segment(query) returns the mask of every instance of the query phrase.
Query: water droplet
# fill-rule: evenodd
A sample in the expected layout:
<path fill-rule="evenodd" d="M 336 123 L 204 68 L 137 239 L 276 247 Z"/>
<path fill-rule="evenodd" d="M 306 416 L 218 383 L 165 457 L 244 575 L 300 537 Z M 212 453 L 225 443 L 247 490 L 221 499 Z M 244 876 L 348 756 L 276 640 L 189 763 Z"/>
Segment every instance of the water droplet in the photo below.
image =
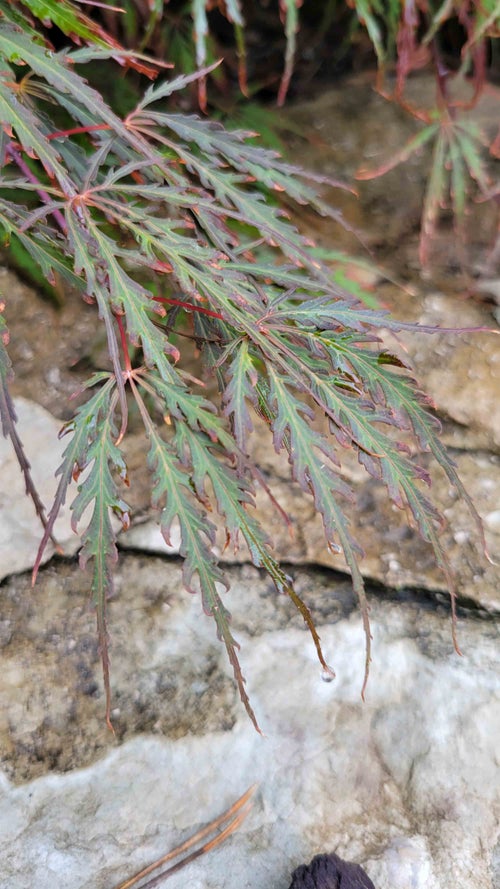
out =
<path fill-rule="evenodd" d="M 335 674 L 333 670 L 329 670 L 323 669 L 321 672 L 321 678 L 323 682 L 328 682 L 326 683 L 332 682 L 335 678 Z"/>

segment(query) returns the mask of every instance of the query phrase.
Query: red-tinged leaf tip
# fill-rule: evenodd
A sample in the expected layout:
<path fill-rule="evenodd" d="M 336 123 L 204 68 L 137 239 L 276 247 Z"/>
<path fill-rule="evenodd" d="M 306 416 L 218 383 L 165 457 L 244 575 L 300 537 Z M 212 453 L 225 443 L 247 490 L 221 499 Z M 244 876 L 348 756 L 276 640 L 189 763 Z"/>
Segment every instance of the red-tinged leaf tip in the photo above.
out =
<path fill-rule="evenodd" d="M 240 63 L 238 73 L 238 80 L 239 86 L 241 93 L 246 97 L 244 98 L 249 98 L 249 93 L 248 88 L 246 67 L 243 63 L 243 68 Z"/>
<path fill-rule="evenodd" d="M 484 544 L 483 549 L 484 555 L 487 560 L 491 565 L 496 567 L 500 566 L 500 562 L 496 561 L 491 555 L 486 545 L 487 544 Z"/>
<path fill-rule="evenodd" d="M 122 419 L 122 422 L 120 430 L 118 435 L 114 443 L 115 443 L 116 448 L 120 446 L 125 436 L 127 429 L 127 424 Z"/>
<path fill-rule="evenodd" d="M 204 76 L 198 80 L 198 102 L 200 110 L 205 114 L 207 110 L 207 98 L 206 81 L 206 77 Z"/>
<path fill-rule="evenodd" d="M 327 547 L 332 554 L 335 555 L 339 554 L 342 552 L 342 548 L 337 544 L 329 540 L 327 543 Z"/>
<path fill-rule="evenodd" d="M 382 174 L 375 170 L 369 170 L 366 168 L 359 168 L 355 173 L 355 179 L 359 181 L 368 181 Z"/>
<path fill-rule="evenodd" d="M 173 272 L 173 267 L 170 263 L 158 260 L 151 264 L 151 268 L 160 273 L 164 274 L 168 274 Z"/>

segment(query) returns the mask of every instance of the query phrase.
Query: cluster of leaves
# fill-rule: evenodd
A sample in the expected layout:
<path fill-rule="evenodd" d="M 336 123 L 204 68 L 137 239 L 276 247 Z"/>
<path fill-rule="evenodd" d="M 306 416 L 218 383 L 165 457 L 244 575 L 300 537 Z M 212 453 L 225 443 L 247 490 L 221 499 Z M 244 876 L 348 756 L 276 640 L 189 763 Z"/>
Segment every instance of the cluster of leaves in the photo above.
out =
<path fill-rule="evenodd" d="M 50 281 L 57 276 L 95 306 L 106 331 L 112 372 L 94 374 L 87 384 L 88 397 L 62 432 L 68 437 L 54 503 L 46 516 L 29 477 L 29 468 L 15 431 L 15 415 L 9 393 L 8 331 L 0 314 L 0 407 L 4 434 L 11 435 L 45 529 L 34 574 L 72 481 L 78 484 L 71 506 L 74 528 L 84 521 L 81 562 L 91 564 L 109 722 L 110 704 L 106 602 L 112 588 L 116 546 L 114 516 L 127 528 L 130 520 L 122 488 L 129 483 L 121 446 L 128 424 L 128 398 L 135 399 L 147 438 L 153 504 L 159 507 L 161 532 L 168 543 L 174 521 L 179 525 L 186 589 L 199 594 L 227 650 L 243 702 L 254 723 L 221 590 L 229 585 L 214 548 L 218 531 L 213 516 L 225 527 L 226 546 L 245 544 L 255 565 L 269 573 L 278 592 L 290 595 L 310 628 L 322 667 L 328 670 L 310 614 L 272 553 L 267 537 L 253 511 L 255 485 L 267 485 L 248 454 L 248 440 L 257 416 L 267 425 L 276 450 L 287 452 L 293 478 L 312 498 L 323 520 L 327 547 L 344 553 L 362 609 L 366 635 L 366 680 L 370 658 L 370 630 L 358 548 L 347 525 L 342 502 L 353 494 L 339 472 L 341 449 L 353 448 L 366 471 L 384 483 L 392 500 L 403 509 L 432 546 L 453 590 L 446 557 L 439 538 L 440 512 L 422 488 L 429 476 L 412 458 L 416 450 L 430 451 L 463 496 L 468 498 L 438 437 L 438 423 L 427 410 L 428 402 L 402 364 L 377 344 L 378 328 L 401 329 L 385 313 L 370 309 L 335 283 L 329 270 L 278 205 L 279 192 L 324 214 L 331 213 L 316 192 L 322 180 L 282 161 L 277 154 L 249 142 L 245 132 L 229 133 L 210 120 L 166 111 L 168 97 L 196 80 L 197 74 L 183 75 L 149 86 L 136 106 L 122 118 L 80 74 L 81 67 L 103 57 L 150 73 L 149 63 L 120 49 L 101 28 L 94 28 L 68 0 L 60 4 L 47 0 L 0 1 L 0 111 L 2 123 L 0 225 L 6 241 L 19 241 Z M 197 381 L 181 368 L 173 333 L 189 331 L 218 384 L 219 397 L 212 402 L 201 394 Z M 35 17 L 53 18 L 61 30 L 88 45 L 55 52 L 42 36 Z M 143 269 L 157 276 L 158 288 L 144 285 Z M 329 434 L 313 424 L 316 416 L 328 419 Z M 62 131 L 58 122 L 63 112 L 72 124 Z M 134 366 L 130 356 L 133 349 L 142 358 Z"/>
<path fill-rule="evenodd" d="M 424 124 L 423 128 L 386 162 L 372 170 L 360 169 L 356 178 L 363 180 L 382 175 L 428 145 L 433 145 L 431 165 L 422 212 L 420 251 L 421 265 L 427 265 L 429 250 L 442 209 L 450 208 L 453 215 L 458 242 L 463 257 L 465 242 L 465 222 L 470 196 L 478 192 L 482 200 L 491 198 L 492 183 L 488 171 L 485 147 L 494 158 L 500 157 L 500 128 L 497 135 L 489 138 L 478 125 L 464 114 L 476 104 L 485 85 L 488 48 L 491 40 L 500 37 L 500 5 L 497 0 L 447 0 L 443 3 L 418 0 L 401 4 L 397 1 L 386 4 L 356 0 L 357 11 L 365 22 L 378 56 L 380 67 L 379 90 L 387 98 L 396 101 L 416 119 Z M 406 99 L 405 90 L 409 74 L 430 65 L 435 74 L 436 102 L 432 108 L 418 107 Z M 453 20 L 464 34 L 459 65 L 454 70 L 447 62 L 442 39 L 443 26 Z M 396 51 L 396 75 L 394 92 L 390 95 L 384 84 L 385 63 L 392 52 Z M 457 96 L 453 86 L 465 76 L 469 78 L 470 99 L 464 102 L 463 93 Z M 380 15 L 387 26 L 385 40 L 380 29 Z"/>
<path fill-rule="evenodd" d="M 114 34 L 121 35 L 130 48 L 148 51 L 160 59 L 166 52 L 169 58 L 186 73 L 205 68 L 221 55 L 221 49 L 214 37 L 209 24 L 209 13 L 216 8 L 232 27 L 237 60 L 237 77 L 242 94 L 247 95 L 247 51 L 245 33 L 247 19 L 244 0 L 190 0 L 180 3 L 170 2 L 167 15 L 164 0 L 126 0 L 119 8 L 114 7 L 104 8 L 102 15 L 106 25 Z M 298 25 L 299 9 L 304 0 L 276 0 L 276 8 L 282 22 L 286 40 L 284 67 L 278 92 L 279 105 L 284 102 L 293 70 Z M 198 100 L 200 108 L 205 111 L 207 106 L 206 76 L 202 72 L 197 82 Z"/>
<path fill-rule="evenodd" d="M 344 14 L 346 6 L 351 8 L 351 21 L 342 28 L 353 38 L 355 23 L 366 30 L 376 55 L 379 67 L 378 89 L 387 99 L 397 102 L 423 126 L 411 140 L 387 160 L 373 168 L 360 168 L 357 179 L 364 180 L 381 176 L 427 146 L 433 149 L 421 219 L 420 262 L 424 266 L 429 262 L 429 251 L 443 210 L 451 210 L 455 225 L 459 258 L 465 268 L 466 218 L 471 198 L 492 199 L 492 183 L 488 172 L 487 153 L 496 158 L 500 157 L 500 134 L 488 137 L 479 126 L 464 113 L 476 103 L 485 85 L 488 50 L 492 40 L 500 37 L 500 4 L 495 0 L 379 0 L 329 0 L 316 28 L 334 28 L 328 39 L 338 41 L 338 19 Z M 167 45 L 174 58 L 182 59 L 184 71 L 204 68 L 220 49 L 211 43 L 208 12 L 215 7 L 232 23 L 238 63 L 238 78 L 242 94 L 247 94 L 247 56 L 245 29 L 248 6 L 243 0 L 193 0 L 182 6 L 173 24 L 164 14 L 164 2 L 147 3 L 128 0 L 135 10 L 135 35 L 145 33 L 140 46 L 149 46 L 157 55 L 163 42 L 153 39 L 155 34 L 168 32 Z M 277 102 L 280 107 L 286 98 L 294 68 L 300 12 L 305 16 L 311 3 L 306 0 L 275 0 L 276 15 L 280 15 L 286 37 L 284 66 L 277 92 Z M 425 67 L 434 70 L 436 89 L 436 104 L 427 108 L 410 103 L 405 96 L 406 81 L 412 73 Z M 447 26 L 455 30 L 462 42 L 459 64 L 448 58 L 444 36 Z M 470 99 L 464 103 L 463 90 L 458 97 L 453 85 L 465 76 L 469 78 Z M 198 81 L 198 102 L 203 111 L 207 106 L 206 78 L 203 74 Z M 392 93 L 386 88 L 385 76 L 388 66 L 396 62 L 395 86 Z M 138 29 L 138 17 L 144 26 Z"/>

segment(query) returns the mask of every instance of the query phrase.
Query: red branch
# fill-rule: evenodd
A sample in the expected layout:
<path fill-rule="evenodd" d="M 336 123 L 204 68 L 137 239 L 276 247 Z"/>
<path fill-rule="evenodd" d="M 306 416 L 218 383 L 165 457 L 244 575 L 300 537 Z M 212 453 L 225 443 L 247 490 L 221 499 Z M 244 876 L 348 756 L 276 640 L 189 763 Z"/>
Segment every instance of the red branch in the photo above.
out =
<path fill-rule="evenodd" d="M 46 138 L 50 140 L 77 134 L 86 133 L 101 130 L 110 130 L 111 126 L 107 124 L 94 124 L 96 125 L 91 125 L 76 127 L 70 129 L 58 131 L 47 135 Z"/>
<path fill-rule="evenodd" d="M 208 309 L 202 306 L 195 305 L 179 300 L 172 298 L 154 296 L 153 299 L 159 302 L 179 306 L 183 308 L 197 312 L 222 320 L 224 320 L 223 316 L 219 313 Z"/>
<path fill-rule="evenodd" d="M 121 343 L 124 356 L 125 368 L 127 378 L 132 372 L 132 368 L 129 351 L 128 350 L 128 344 L 125 330 L 122 316 L 115 314 L 115 318 L 117 323 L 120 335 Z"/>

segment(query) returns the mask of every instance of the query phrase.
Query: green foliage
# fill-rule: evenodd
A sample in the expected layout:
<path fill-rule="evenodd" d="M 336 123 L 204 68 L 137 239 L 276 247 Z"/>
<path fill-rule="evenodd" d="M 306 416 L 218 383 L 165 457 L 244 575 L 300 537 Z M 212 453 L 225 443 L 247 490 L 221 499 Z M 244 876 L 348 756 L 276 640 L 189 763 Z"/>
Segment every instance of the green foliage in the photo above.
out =
<path fill-rule="evenodd" d="M 425 125 L 421 132 L 386 163 L 371 171 L 360 169 L 357 179 L 365 179 L 381 175 L 427 143 L 434 144 L 422 217 L 420 257 L 423 266 L 429 261 L 429 248 L 443 210 L 450 209 L 453 215 L 462 261 L 465 254 L 465 222 L 471 199 L 479 194 L 480 200 L 489 199 L 491 187 L 485 157 L 485 148 L 489 148 L 492 155 L 497 157 L 499 136 L 491 140 L 463 115 L 463 98 L 454 99 L 453 82 L 457 76 L 468 75 L 471 85 L 469 107 L 477 101 L 484 84 L 488 47 L 491 41 L 500 36 L 500 6 L 497 0 L 430 0 L 404 0 L 329 0 L 323 19 L 327 21 L 346 7 L 352 8 L 352 25 L 365 29 L 374 49 L 379 67 L 378 87 L 385 97 L 400 104 Z M 277 105 L 284 105 L 294 68 L 301 11 L 305 15 L 312 4 L 305 0 L 276 0 L 286 37 L 284 68 L 277 91 Z M 414 72 L 424 67 L 432 69 L 436 80 L 436 104 L 430 108 L 412 107 L 404 96 L 407 79 Z M 212 5 L 209 0 L 193 0 L 184 7 L 193 18 L 197 68 L 216 57 L 208 52 L 209 30 L 207 11 Z M 239 59 L 239 80 L 242 91 L 247 95 L 246 53 L 244 35 L 246 4 L 238 2 L 225 2 L 219 7 L 234 27 Z M 449 23 L 464 34 L 457 71 L 451 68 L 446 55 L 444 32 Z M 396 65 L 396 86 L 391 94 L 387 89 L 384 77 L 391 61 Z M 207 103 L 205 77 L 199 80 L 199 104 L 205 111 Z M 332 32 L 329 41 L 343 39 Z"/>
<path fill-rule="evenodd" d="M 481 199 L 488 199 L 492 183 L 488 171 L 484 149 L 489 147 L 491 155 L 496 156 L 498 138 L 491 139 L 472 121 L 462 114 L 476 103 L 484 84 L 488 38 L 500 37 L 500 5 L 497 0 L 477 3 L 466 0 L 431 4 L 426 16 L 410 3 L 406 4 L 396 29 L 397 58 L 396 89 L 391 97 L 380 84 L 382 94 L 397 101 L 425 126 L 386 162 L 374 170 L 360 169 L 356 177 L 361 180 L 380 176 L 429 144 L 433 145 L 432 157 L 422 215 L 420 249 L 420 260 L 423 266 L 428 262 L 429 250 L 442 210 L 448 207 L 452 211 L 458 240 L 463 260 L 465 241 L 465 222 L 470 200 L 478 192 Z M 434 108 L 423 108 L 412 105 L 404 96 L 408 75 L 427 64 L 433 65 L 436 83 L 436 104 Z M 465 32 L 460 68 L 454 73 L 445 63 L 440 32 L 443 24 L 456 17 Z M 454 97 L 454 78 L 470 74 L 470 100 L 465 104 L 462 97 Z M 379 60 L 383 62 L 384 54 L 373 36 Z M 394 32 L 392 18 L 388 33 Z M 428 30 L 420 35 L 423 24 Z"/>
<path fill-rule="evenodd" d="M 367 31 L 376 53 L 379 64 L 384 65 L 386 61 L 394 52 L 399 26 L 402 18 L 406 13 L 404 6 L 417 18 L 413 4 L 404 4 L 403 9 L 400 0 L 354 0 L 350 4 L 354 9 L 359 22 Z"/>
<path fill-rule="evenodd" d="M 434 143 L 430 171 L 424 199 L 421 224 L 420 263 L 427 265 L 429 248 L 435 233 L 441 210 L 449 206 L 453 213 L 459 243 L 463 249 L 465 245 L 465 225 L 468 202 L 474 185 L 485 198 L 492 184 L 482 152 L 487 141 L 483 132 L 473 121 L 461 120 L 456 121 L 445 107 L 440 113 L 429 116 L 436 119 L 429 123 L 386 163 L 373 170 L 360 169 L 357 174 L 357 179 L 362 180 L 378 177 L 406 160 L 428 143 Z"/>
<path fill-rule="evenodd" d="M 166 99 L 210 72 L 186 73 L 148 88 L 133 110 L 122 118 L 82 76 L 81 67 L 106 57 L 149 71 L 149 63 L 135 60 L 99 30 L 98 40 L 79 10 L 70 3 L 0 2 L 0 105 L 3 119 L 0 224 L 5 239 L 16 237 L 49 281 L 59 276 L 95 306 L 106 333 L 113 371 L 88 380 L 88 398 L 62 432 L 70 437 L 58 474 L 58 489 L 47 519 L 29 480 L 29 468 L 18 439 L 8 385 L 11 370 L 6 352 L 8 334 L 0 315 L 0 407 L 4 434 L 10 435 L 45 528 L 34 575 L 62 504 L 70 493 L 74 528 L 83 525 L 81 564 L 90 561 L 109 719 L 110 695 L 106 609 L 116 556 L 116 517 L 126 530 L 130 514 L 121 492 L 129 482 L 121 446 L 128 427 L 128 400 L 134 399 L 145 428 L 153 505 L 159 507 L 162 534 L 169 543 L 173 522 L 179 523 L 186 588 L 198 593 L 227 650 L 244 706 L 257 726 L 247 695 L 221 590 L 229 584 L 214 547 L 220 524 L 225 530 L 225 546 L 245 544 L 254 564 L 268 573 L 278 591 L 291 597 L 308 625 L 323 668 L 328 670 L 308 609 L 273 556 L 267 536 L 253 511 L 255 485 L 267 486 L 248 453 L 247 441 L 257 417 L 267 425 L 274 448 L 287 453 L 292 477 L 311 497 L 323 521 L 327 547 L 343 551 L 362 608 L 366 637 L 365 684 L 370 660 L 370 629 L 358 547 L 344 516 L 343 502 L 353 495 L 339 472 L 342 449 L 353 449 L 367 472 L 384 483 L 389 497 L 408 512 L 449 577 L 446 555 L 439 538 L 440 512 L 421 487 L 429 478 L 412 456 L 412 450 L 429 450 L 463 495 L 452 462 L 439 442 L 436 422 L 427 412 L 428 402 L 400 361 L 381 349 L 377 339 L 378 328 L 400 329 L 384 312 L 374 311 L 337 283 L 318 251 L 313 250 L 279 205 L 279 194 L 335 216 L 316 192 L 323 180 L 282 161 L 277 153 L 248 141 L 245 131 L 229 132 L 209 120 L 168 111 Z M 181 368 L 177 333 L 192 335 L 220 390 L 213 402 L 199 394 L 196 381 Z M 55 52 L 39 35 L 28 12 L 45 17 L 67 16 L 67 30 L 90 45 Z M 62 131 L 55 117 L 63 112 L 70 125 Z M 327 417 L 329 431 L 320 429 L 315 419 Z M 235 17 L 237 4 L 226 6 Z"/>

